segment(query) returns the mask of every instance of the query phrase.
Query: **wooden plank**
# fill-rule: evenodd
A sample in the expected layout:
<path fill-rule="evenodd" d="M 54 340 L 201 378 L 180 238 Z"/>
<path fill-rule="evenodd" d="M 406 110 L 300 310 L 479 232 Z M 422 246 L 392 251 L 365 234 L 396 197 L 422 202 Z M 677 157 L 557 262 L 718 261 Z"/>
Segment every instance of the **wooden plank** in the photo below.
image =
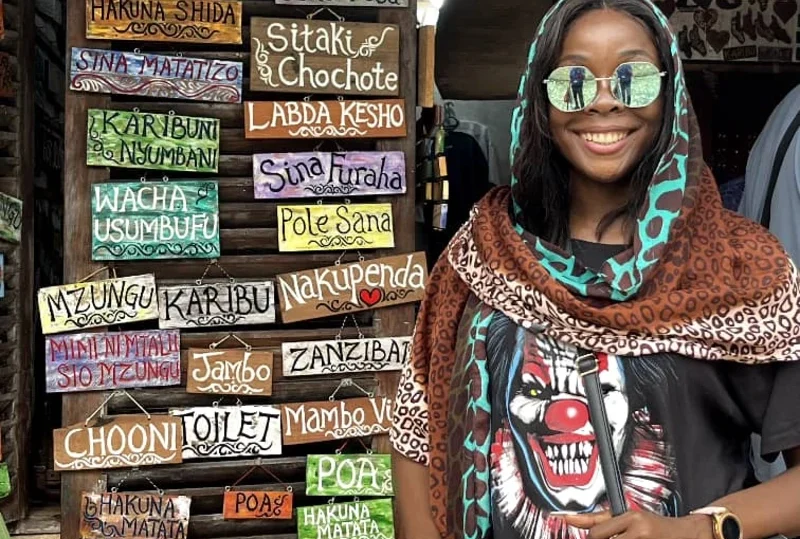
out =
<path fill-rule="evenodd" d="M 292 445 L 370 436 L 388 432 L 391 426 L 392 408 L 392 400 L 385 398 L 369 398 L 350 399 L 289 404 L 282 405 L 283 425 L 283 445 Z"/>
<path fill-rule="evenodd" d="M 359 539 L 366 537 L 377 539 L 391 539 L 395 537 L 393 509 L 392 501 L 388 499 L 374 500 L 305 507 L 298 508 L 298 539 Z"/>
<path fill-rule="evenodd" d="M 108 94 L 229 103 L 240 103 L 242 96 L 242 63 L 212 59 L 190 57 L 166 56 L 157 54 L 82 48 L 74 47 L 71 53 L 70 90 Z"/>
<path fill-rule="evenodd" d="M 213 283 L 197 285 L 159 286 L 159 325 L 160 329 L 189 328 L 261 324 L 270 324 L 275 322 L 274 282 L 270 281 L 239 282 Z"/>
<path fill-rule="evenodd" d="M 207 1 L 201 0 L 86 0 L 86 38 L 91 39 L 114 40 L 141 40 L 163 42 L 242 44 L 242 3 L 238 1 L 218 0 Z"/>
<path fill-rule="evenodd" d="M 278 492 L 243 490 L 224 492 L 223 511 L 223 518 L 229 520 L 268 519 L 284 520 L 293 518 L 292 508 L 293 504 L 293 492 Z"/>
<path fill-rule="evenodd" d="M 276 0 L 276 4 L 281 5 L 316 6 L 332 7 L 337 6 L 383 8 L 400 7 L 408 7 L 408 0 Z"/>
<path fill-rule="evenodd" d="M 410 336 L 399 338 L 365 339 L 340 339 L 320 341 L 286 342 L 282 344 L 282 356 L 283 376 L 288 377 L 365 372 L 401 371 L 408 357 L 411 340 Z"/>
<path fill-rule="evenodd" d="M 387 454 L 338 454 L 336 455 L 308 455 L 307 466 L 306 493 L 310 496 L 359 496 L 394 497 L 392 476 L 391 455 Z"/>
<path fill-rule="evenodd" d="M 9 53 L 0 52 L 0 97 L 5 98 L 12 98 L 16 97 L 17 90 L 15 82 L 16 80 L 16 64 Z"/>
<path fill-rule="evenodd" d="M 399 28 L 392 25 L 314 20 L 264 18 L 254 17 L 251 21 L 251 59 L 250 88 L 254 91 L 275 91 L 314 94 L 397 96 L 399 88 Z"/>
<path fill-rule="evenodd" d="M 390 248 L 394 247 L 394 231 L 391 204 L 357 204 L 278 206 L 278 228 L 279 250 L 285 252 L 336 250 L 360 248 L 371 249 Z"/>
<path fill-rule="evenodd" d="M 139 493 L 116 492 L 96 493 L 83 491 L 81 507 L 81 539 L 96 539 L 121 538 L 144 539 L 152 537 L 159 537 L 163 539 L 185 539 L 188 533 L 191 499 L 185 496 L 168 496 Z"/>
<path fill-rule="evenodd" d="M 23 201 L 3 193 L 0 193 L 0 240 L 19 244 L 21 240 L 23 216 Z"/>
<path fill-rule="evenodd" d="M 420 27 L 418 34 L 418 86 L 417 90 L 418 98 L 418 105 L 424 108 L 431 108 L 434 106 L 435 88 L 435 56 L 436 34 L 436 26 L 432 25 Z"/>
<path fill-rule="evenodd" d="M 266 351 L 253 351 L 246 349 L 228 349 L 222 350 L 192 349 L 188 351 L 187 384 L 187 393 L 231 395 L 255 395 L 268 396 L 272 395 L 273 372 L 273 353 Z"/>

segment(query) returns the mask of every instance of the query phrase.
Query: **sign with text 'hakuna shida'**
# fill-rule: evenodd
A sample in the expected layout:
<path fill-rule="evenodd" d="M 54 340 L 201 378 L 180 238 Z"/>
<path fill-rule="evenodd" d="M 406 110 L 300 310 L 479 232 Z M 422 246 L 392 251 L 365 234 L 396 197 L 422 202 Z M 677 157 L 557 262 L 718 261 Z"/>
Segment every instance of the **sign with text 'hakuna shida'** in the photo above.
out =
<path fill-rule="evenodd" d="M 408 357 L 411 341 L 411 337 L 400 337 L 398 338 L 370 338 L 346 340 L 341 339 L 321 341 L 291 342 L 282 342 L 282 357 L 283 373 L 284 377 L 367 372 L 401 371 Z"/>
<path fill-rule="evenodd" d="M 352 249 L 381 249 L 394 247 L 394 230 L 391 203 L 376 203 L 374 204 L 345 204 L 289 206 L 278 206 L 278 246 L 280 252 L 295 252 Z"/>
<path fill-rule="evenodd" d="M 23 202 L 18 199 L 0 192 L 0 240 L 18 244 L 21 240 L 22 215 Z"/>
<path fill-rule="evenodd" d="M 373 500 L 305 507 L 298 507 L 298 539 L 394 539 L 393 503 L 391 499 L 378 499 Z"/>
<path fill-rule="evenodd" d="M 389 497 L 394 496 L 392 473 L 391 455 L 385 454 L 339 454 L 335 455 L 309 455 L 307 459 L 307 467 L 306 494 L 310 496 L 366 496 Z"/>
<path fill-rule="evenodd" d="M 281 5 L 315 6 L 332 7 L 374 7 L 372 8 L 408 7 L 408 0 L 276 0 L 276 4 Z"/>
<path fill-rule="evenodd" d="M 241 325 L 270 324 L 275 322 L 274 285 L 272 281 L 250 282 L 239 282 L 210 283 L 198 285 L 167 285 L 159 286 L 159 328 L 164 329 L 178 329 Z"/>
<path fill-rule="evenodd" d="M 95 109 L 89 109 L 88 114 L 87 155 L 87 165 L 187 172 L 218 172 L 220 121 L 212 118 L 190 117 L 177 115 Z"/>
<path fill-rule="evenodd" d="M 282 405 L 283 419 L 283 445 L 293 445 L 369 436 L 388 433 L 391 427 L 392 413 L 392 400 L 384 397 L 354 398 L 335 401 L 327 401 L 287 404 Z"/>
<path fill-rule="evenodd" d="M 188 354 L 187 377 L 187 393 L 194 393 L 229 395 L 255 395 L 268 396 L 272 395 L 273 371 L 273 353 L 268 351 L 252 351 L 245 349 L 189 349 Z"/>
<path fill-rule="evenodd" d="M 143 539 L 148 538 L 171 539 L 187 539 L 189 525 L 191 498 L 183 496 L 156 495 L 132 492 L 110 492 L 96 493 L 82 492 L 80 539 Z"/>

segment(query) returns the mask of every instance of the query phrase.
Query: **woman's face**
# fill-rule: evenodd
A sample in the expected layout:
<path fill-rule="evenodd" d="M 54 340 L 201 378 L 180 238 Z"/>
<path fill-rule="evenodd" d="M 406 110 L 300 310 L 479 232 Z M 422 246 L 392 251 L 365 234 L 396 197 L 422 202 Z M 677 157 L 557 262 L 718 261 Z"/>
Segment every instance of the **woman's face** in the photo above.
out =
<path fill-rule="evenodd" d="M 644 108 L 627 108 L 615 99 L 610 89 L 609 81 L 600 81 L 596 99 L 580 112 L 562 112 L 551 106 L 549 115 L 551 133 L 557 147 L 576 172 L 593 181 L 605 183 L 612 183 L 628 176 L 652 146 L 661 126 L 663 110 L 663 98 L 659 97 L 655 102 Z M 611 77 L 620 63 L 632 61 L 648 61 L 662 69 L 654 42 L 647 28 L 634 18 L 618 11 L 606 9 L 588 12 L 575 21 L 565 37 L 558 66 L 585 66 L 597 77 Z"/>

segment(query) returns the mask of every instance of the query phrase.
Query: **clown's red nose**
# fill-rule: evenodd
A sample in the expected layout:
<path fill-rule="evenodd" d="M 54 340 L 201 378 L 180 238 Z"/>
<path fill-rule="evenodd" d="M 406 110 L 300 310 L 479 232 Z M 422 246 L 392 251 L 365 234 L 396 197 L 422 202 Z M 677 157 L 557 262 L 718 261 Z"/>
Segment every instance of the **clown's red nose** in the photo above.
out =
<path fill-rule="evenodd" d="M 573 399 L 557 400 L 550 404 L 545 414 L 545 423 L 551 430 L 559 432 L 573 432 L 587 425 L 589 419 L 587 406 L 581 401 Z"/>

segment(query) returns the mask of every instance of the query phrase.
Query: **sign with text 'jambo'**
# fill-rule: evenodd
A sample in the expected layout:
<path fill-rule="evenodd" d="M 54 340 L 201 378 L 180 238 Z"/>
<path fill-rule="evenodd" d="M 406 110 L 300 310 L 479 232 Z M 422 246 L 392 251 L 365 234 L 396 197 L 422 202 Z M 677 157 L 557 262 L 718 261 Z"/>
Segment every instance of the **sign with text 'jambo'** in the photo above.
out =
<path fill-rule="evenodd" d="M 281 5 L 319 6 L 336 7 L 372 7 L 376 8 L 403 7 L 408 7 L 408 0 L 276 0 L 276 4 Z"/>
<path fill-rule="evenodd" d="M 390 497 L 394 496 L 392 476 L 391 455 L 385 454 L 339 454 L 335 455 L 308 455 L 307 464 L 306 494 L 310 496 L 371 496 Z"/>
<path fill-rule="evenodd" d="M 292 252 L 355 249 L 378 249 L 394 247 L 394 233 L 392 207 L 390 203 L 366 204 L 313 205 L 295 206 L 278 206 L 278 246 L 280 252 Z"/>
<path fill-rule="evenodd" d="M 231 395 L 257 395 L 268 396 L 272 395 L 273 371 L 273 353 L 266 351 L 251 351 L 244 349 L 211 350 L 207 349 L 189 349 L 188 354 L 187 379 L 187 393 Z"/>
<path fill-rule="evenodd" d="M 164 329 L 177 329 L 260 324 L 270 324 L 275 322 L 274 285 L 272 281 L 250 282 L 239 282 L 210 283 L 198 285 L 167 285 L 159 286 L 159 328 Z"/>
<path fill-rule="evenodd" d="M 369 436 L 388 433 L 391 427 L 392 413 L 392 400 L 384 397 L 372 397 L 290 404 L 282 405 L 283 419 L 283 445 L 293 445 Z"/>
<path fill-rule="evenodd" d="M 53 393 L 131 388 L 176 386 L 181 384 L 180 355 L 180 332 L 175 330 L 165 331 L 142 331 L 72 334 L 47 337 L 45 345 L 46 375 L 47 393 Z"/>
<path fill-rule="evenodd" d="M 401 371 L 408 357 L 411 341 L 411 337 L 400 337 L 398 338 L 386 338 L 292 342 L 282 342 L 282 357 L 283 373 L 284 377 L 367 372 Z"/>
<path fill-rule="evenodd" d="M 223 519 L 230 520 L 264 519 L 271 520 L 282 520 L 293 519 L 293 492 L 232 490 L 224 492 L 223 507 Z"/>
<path fill-rule="evenodd" d="M 15 197 L 0 193 L 0 240 L 18 244 L 21 240 L 21 234 L 23 202 Z"/>
<path fill-rule="evenodd" d="M 346 503 L 338 503 L 318 506 L 298 507 L 298 539 L 394 539 L 393 505 L 391 499 L 379 499 L 375 500 Z"/>
<path fill-rule="evenodd" d="M 184 496 L 154 495 L 141 493 L 113 492 L 96 493 L 82 492 L 80 539 L 152 538 L 167 539 L 187 539 L 189 525 L 191 498 Z"/>

